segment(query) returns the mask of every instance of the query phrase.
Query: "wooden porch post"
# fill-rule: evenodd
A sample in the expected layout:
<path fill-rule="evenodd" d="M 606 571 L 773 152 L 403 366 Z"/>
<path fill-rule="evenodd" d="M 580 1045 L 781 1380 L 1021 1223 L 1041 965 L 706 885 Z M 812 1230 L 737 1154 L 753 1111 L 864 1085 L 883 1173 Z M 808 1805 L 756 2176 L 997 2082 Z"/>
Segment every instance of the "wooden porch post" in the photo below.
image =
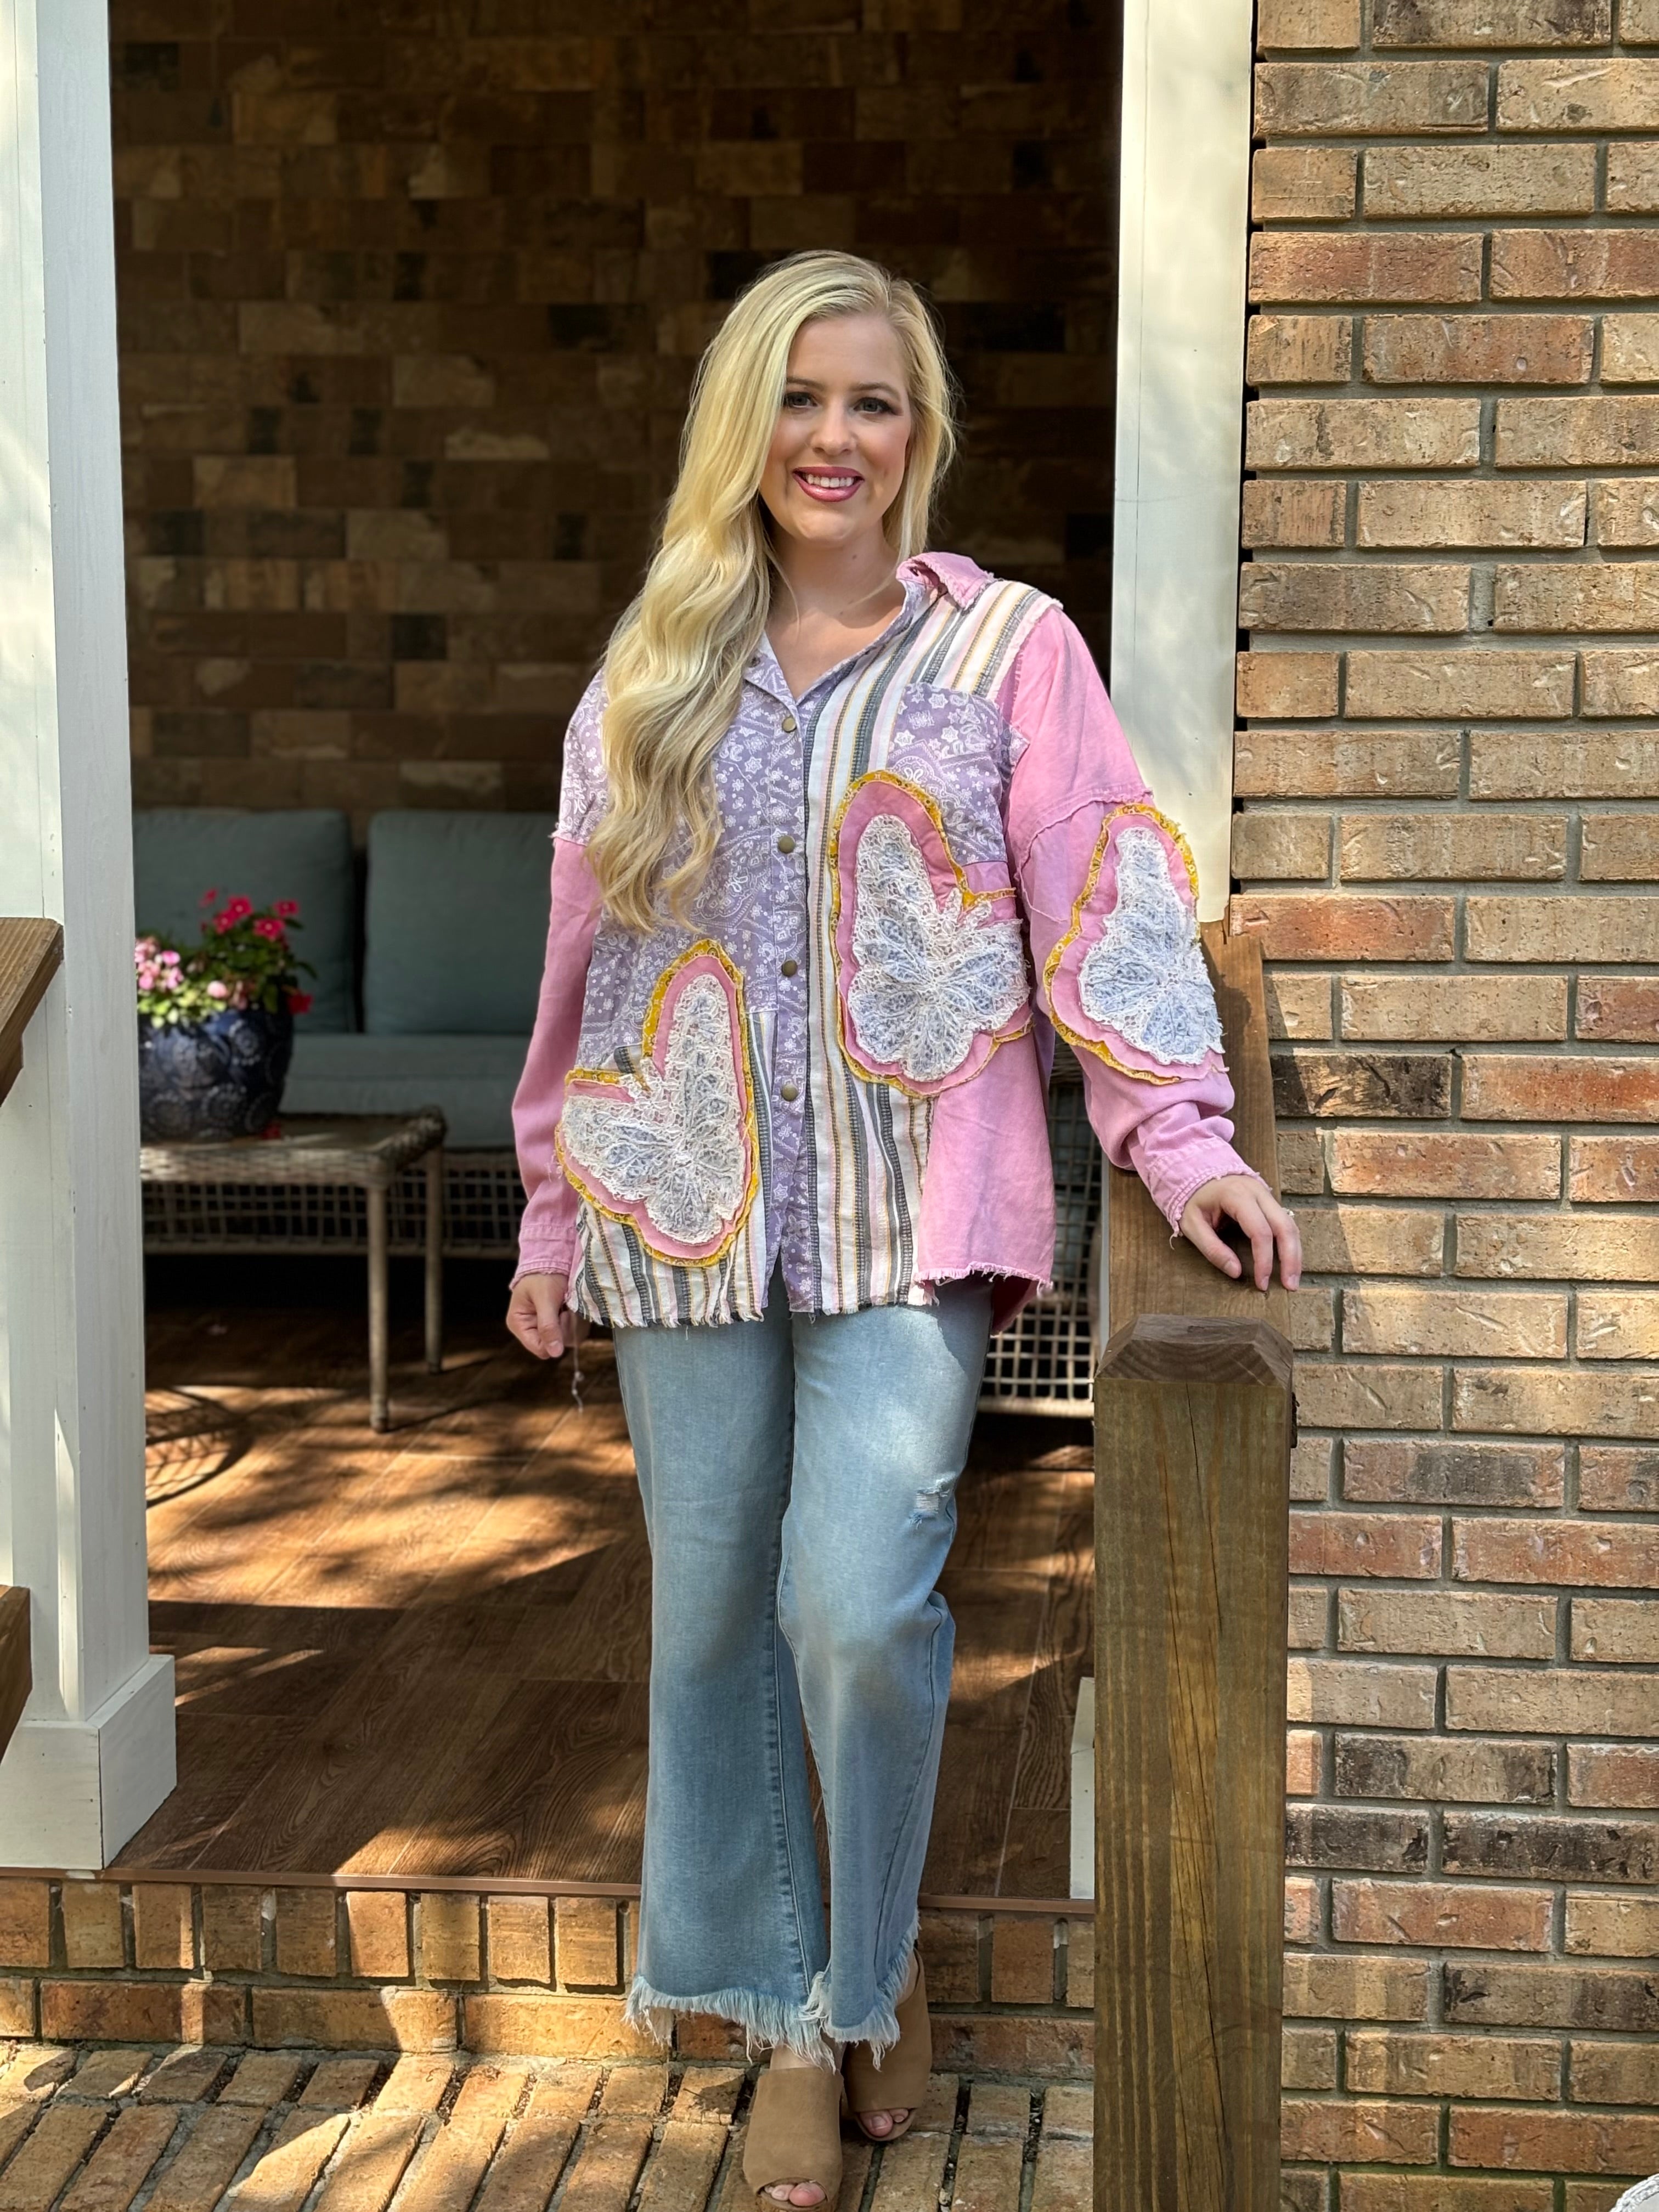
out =
<path fill-rule="evenodd" d="M 1294 1411 L 1285 1296 L 1231 1284 L 1170 1231 L 1137 1180 L 1114 1173 L 1109 1188 L 1109 1340 L 1097 1376 L 1096 1907 L 1097 1911 L 1096 2203 L 1108 2212 L 1279 2212 L 1279 2140 L 1289 1476 Z M 1217 937 L 1210 946 L 1235 1088 L 1238 1149 L 1278 1188 L 1259 945 Z"/>
<path fill-rule="evenodd" d="M 1137 1180 L 1109 1171 L 1109 1345 L 1097 1376 L 1096 1911 L 1097 1914 L 1096 2202 L 1102 2212 L 1278 2212 L 1288 1475 L 1293 1412 L 1285 1297 L 1234 1288 L 1170 1233 Z M 1254 19 L 1252 0 L 1124 0 L 1111 695 L 1158 803 L 1183 823 L 1198 863 L 1200 917 L 1217 922 L 1229 898 Z M 1206 932 L 1237 1096 L 1239 1149 L 1278 1188 L 1259 949 Z"/>
<path fill-rule="evenodd" d="M 32 1022 L 20 1075 L 0 1109 L 0 1583 L 28 1591 L 33 1691 L 0 1770 L 0 1865 L 100 1868 L 166 1796 L 174 1780 L 171 1661 L 149 1654 L 144 1538 L 142 1290 L 131 939 L 133 908 L 116 350 L 107 19 L 103 0 L 0 0 L 0 915 L 61 921 L 65 958 Z"/>

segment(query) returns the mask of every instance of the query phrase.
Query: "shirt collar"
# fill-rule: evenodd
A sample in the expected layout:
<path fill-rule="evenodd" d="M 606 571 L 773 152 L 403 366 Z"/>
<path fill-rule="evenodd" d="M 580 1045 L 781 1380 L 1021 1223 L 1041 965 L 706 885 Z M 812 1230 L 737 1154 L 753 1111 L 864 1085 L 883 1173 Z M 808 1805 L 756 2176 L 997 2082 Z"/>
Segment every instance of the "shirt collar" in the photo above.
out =
<path fill-rule="evenodd" d="M 960 608 L 970 606 L 992 580 L 989 574 L 968 556 L 928 550 L 901 564 L 897 572 L 902 580 L 917 576 L 927 578 L 936 588 L 942 591 Z"/>

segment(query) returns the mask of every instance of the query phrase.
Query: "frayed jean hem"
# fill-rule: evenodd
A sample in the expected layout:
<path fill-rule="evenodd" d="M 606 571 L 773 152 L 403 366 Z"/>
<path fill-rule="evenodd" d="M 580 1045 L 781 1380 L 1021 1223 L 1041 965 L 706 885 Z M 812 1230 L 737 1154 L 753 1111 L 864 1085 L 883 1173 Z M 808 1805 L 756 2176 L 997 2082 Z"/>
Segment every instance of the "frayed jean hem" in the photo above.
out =
<path fill-rule="evenodd" d="M 734 2022 L 744 2031 L 746 2055 L 751 2063 L 775 2044 L 785 2044 L 807 2061 L 833 2071 L 838 2061 L 833 2045 L 827 2044 L 812 2006 L 824 1976 L 814 1980 L 812 1995 L 805 2005 L 735 1987 L 691 1996 L 672 1996 L 658 1990 L 636 1976 L 631 1984 L 624 2008 L 624 2022 L 665 2047 L 671 2039 L 675 2017 L 686 2014 L 708 2014 Z"/>
<path fill-rule="evenodd" d="M 840 2047 L 854 2043 L 867 2044 L 875 2066 L 900 2038 L 896 2008 L 919 1936 L 919 1913 L 914 1916 L 895 1960 L 878 1984 L 875 2002 L 862 2020 L 842 2030 L 830 2022 L 830 1970 L 827 1967 L 815 1974 L 805 2004 L 733 1987 L 695 1996 L 674 1996 L 656 1990 L 636 1975 L 630 1985 L 624 2008 L 624 2022 L 665 2048 L 671 2039 L 676 2017 L 689 2014 L 708 2014 L 732 2021 L 744 2031 L 746 2056 L 751 2062 L 777 2044 L 784 2044 L 811 2063 L 832 2069 L 838 2064 Z"/>
<path fill-rule="evenodd" d="M 895 2008 L 919 1937 L 919 1912 L 914 1915 L 892 1963 L 877 1987 L 875 2002 L 862 2020 L 841 2028 L 830 2021 L 829 1969 L 816 1976 L 805 2009 L 807 2015 L 821 2024 L 822 2035 L 836 2045 L 867 2044 L 873 2063 L 878 2069 L 883 2055 L 900 2039 Z"/>

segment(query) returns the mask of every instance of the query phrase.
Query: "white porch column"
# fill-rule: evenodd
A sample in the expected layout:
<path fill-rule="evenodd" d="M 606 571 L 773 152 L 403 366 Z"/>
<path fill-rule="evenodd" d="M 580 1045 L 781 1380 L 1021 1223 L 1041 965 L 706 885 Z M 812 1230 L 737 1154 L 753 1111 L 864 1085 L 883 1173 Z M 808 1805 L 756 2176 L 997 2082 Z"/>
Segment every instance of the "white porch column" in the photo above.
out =
<path fill-rule="evenodd" d="M 1199 866 L 1200 917 L 1210 921 L 1224 914 L 1229 887 L 1251 115 L 1251 0 L 1125 0 L 1120 227 L 1121 257 L 1111 689 L 1115 704 L 1159 806 L 1182 823 Z"/>
<path fill-rule="evenodd" d="M 0 914 L 56 916 L 64 925 L 65 963 L 27 1032 L 22 1079 L 0 1109 L 0 1578 L 30 1590 L 34 1694 L 0 1770 L 0 1864 L 90 1869 L 106 1864 L 174 1784 L 172 1663 L 148 1652 L 143 1480 L 143 1319 L 131 939 L 133 925 L 106 14 L 103 0 L 0 0 Z"/>

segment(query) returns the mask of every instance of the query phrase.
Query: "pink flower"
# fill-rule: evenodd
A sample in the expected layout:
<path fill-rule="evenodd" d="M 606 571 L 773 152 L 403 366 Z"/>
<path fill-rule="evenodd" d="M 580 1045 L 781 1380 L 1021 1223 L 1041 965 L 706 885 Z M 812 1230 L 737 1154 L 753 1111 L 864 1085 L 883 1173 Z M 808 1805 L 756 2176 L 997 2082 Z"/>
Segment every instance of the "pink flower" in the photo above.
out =
<path fill-rule="evenodd" d="M 275 902 L 274 911 L 278 917 L 287 918 L 297 915 L 300 909 L 299 902 L 292 899 L 284 899 Z"/>
<path fill-rule="evenodd" d="M 220 896 L 218 889 L 215 887 L 210 889 L 204 892 L 199 902 L 203 906 L 208 906 L 213 903 Z"/>
<path fill-rule="evenodd" d="M 175 950 L 163 950 L 157 957 L 161 965 L 174 969 L 179 966 L 180 955 Z"/>
<path fill-rule="evenodd" d="M 297 1016 L 310 1011 L 313 1002 L 313 994 L 307 992 L 290 990 L 287 994 L 288 1011 Z"/>
<path fill-rule="evenodd" d="M 223 912 L 234 922 L 245 919 L 253 912 L 252 902 L 245 896 L 238 896 L 228 902 Z"/>
<path fill-rule="evenodd" d="M 270 918 L 262 916 L 254 921 L 253 927 L 256 933 L 269 940 L 281 942 L 284 935 L 282 922 Z"/>
<path fill-rule="evenodd" d="M 230 995 L 229 988 L 223 981 L 215 981 L 208 983 L 206 987 L 207 995 L 217 1000 L 224 1000 L 228 999 Z"/>
<path fill-rule="evenodd" d="M 217 933 L 224 934 L 235 926 L 236 918 L 228 908 L 215 919 L 215 927 Z"/>
<path fill-rule="evenodd" d="M 156 954 L 156 939 L 152 936 L 143 936 L 136 939 L 134 948 L 135 960 L 140 960 Z"/>

